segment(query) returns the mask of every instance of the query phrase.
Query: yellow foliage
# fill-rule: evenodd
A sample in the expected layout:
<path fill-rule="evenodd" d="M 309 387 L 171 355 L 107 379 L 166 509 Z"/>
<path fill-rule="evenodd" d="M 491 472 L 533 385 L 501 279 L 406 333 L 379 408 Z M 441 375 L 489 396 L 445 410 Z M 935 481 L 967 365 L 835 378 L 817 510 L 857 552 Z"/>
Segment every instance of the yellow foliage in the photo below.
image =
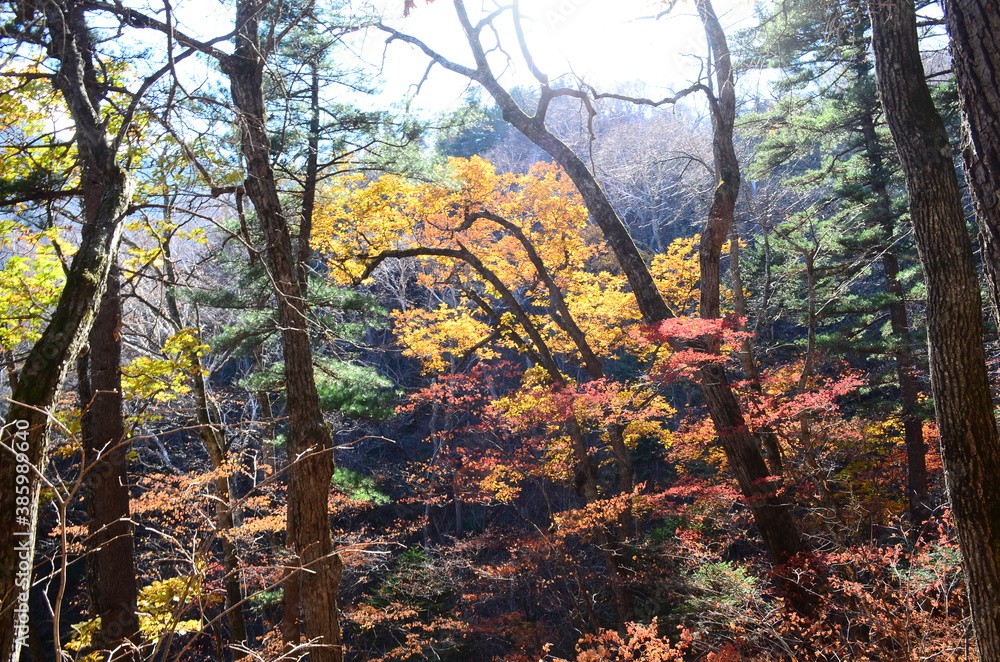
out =
<path fill-rule="evenodd" d="M 373 179 L 351 174 L 323 193 L 314 219 L 313 244 L 326 258 L 333 280 L 343 285 L 371 275 L 378 260 L 412 257 L 418 283 L 451 303 L 393 313 L 395 335 L 405 355 L 419 359 L 426 374 L 449 372 L 469 352 L 481 359 L 492 359 L 515 343 L 542 343 L 558 362 L 581 363 L 581 349 L 569 334 L 559 295 L 592 351 L 603 361 L 629 354 L 643 362 L 662 349 L 651 346 L 639 329 L 644 324 L 625 277 L 612 271 L 607 245 L 591 231 L 586 209 L 573 183 L 556 164 L 538 163 L 526 173 L 502 173 L 482 158 L 452 159 L 437 182 L 420 183 L 389 175 Z M 581 385 L 568 381 L 553 389 L 552 376 L 538 367 L 527 371 L 517 392 L 494 403 L 512 427 L 542 437 L 543 473 L 557 480 L 571 480 L 575 461 L 573 441 L 566 436 L 566 422 L 573 417 L 586 433 L 599 433 L 606 443 L 610 425 L 622 426 L 625 444 L 634 447 L 641 437 L 666 438 L 663 422 L 674 412 L 649 384 L 626 385 L 607 380 Z M 680 315 L 698 311 L 698 237 L 677 241 L 652 263 L 655 277 L 671 308 Z M 512 498 L 522 477 L 505 468 L 487 474 L 479 484 L 502 500 Z M 496 281 L 517 298 L 531 326 L 522 327 Z M 442 249 L 474 258 L 432 254 Z M 483 311 L 483 301 L 496 311 Z M 530 338 L 536 330 L 541 340 Z"/>
<path fill-rule="evenodd" d="M 33 231 L 13 221 L 0 219 L 0 350 L 11 350 L 23 343 L 33 343 L 40 337 L 46 314 L 55 307 L 62 290 L 64 279 L 63 266 L 56 248 L 65 255 L 73 255 L 75 248 L 59 239 L 59 230 Z"/>
<path fill-rule="evenodd" d="M 700 273 L 698 258 L 700 235 L 695 235 L 690 238 L 682 238 L 672 241 L 663 254 L 655 256 L 650 266 L 651 272 L 666 302 L 676 316 L 698 316 L 700 293 L 699 287 Z"/>
<path fill-rule="evenodd" d="M 493 212 L 519 226 L 549 269 L 580 268 L 595 250 L 584 241 L 582 230 L 587 223 L 587 212 L 569 179 L 552 164 L 538 164 L 525 174 L 499 174 L 487 161 L 477 157 L 469 159 L 452 159 L 442 181 L 423 185 L 390 174 L 368 182 L 362 175 L 345 176 L 337 187 L 326 190 L 319 203 L 313 229 L 314 246 L 326 255 L 336 281 L 349 282 L 363 274 L 365 264 L 382 252 L 417 247 L 457 249 L 463 247 L 475 254 L 512 289 L 532 283 L 536 275 L 520 242 L 493 221 L 482 219 L 466 226 L 466 214 L 482 211 Z M 451 260 L 438 260 L 428 266 L 428 275 L 443 275 L 450 269 Z"/>
<path fill-rule="evenodd" d="M 190 576 L 181 576 L 153 582 L 139 590 L 137 604 L 140 630 L 145 640 L 156 643 L 162 636 L 168 633 L 179 635 L 200 631 L 203 626 L 201 619 L 183 619 L 179 616 L 198 601 L 209 597 L 202 587 L 200 573 Z M 75 635 L 64 645 L 67 650 L 80 651 L 90 646 L 94 635 L 102 625 L 100 616 L 71 626 Z M 104 657 L 96 652 L 80 659 L 87 662 L 100 660 Z"/>
<path fill-rule="evenodd" d="M 30 78 L 36 74 L 51 73 L 39 65 L 19 66 L 7 60 L 4 65 L 4 88 L 0 96 L 0 172 L 15 180 L 21 179 L 43 186 L 50 177 L 59 180 L 59 185 L 71 189 L 79 183 L 74 174 L 76 170 L 76 145 L 66 147 L 63 140 L 69 137 L 65 119 L 68 115 L 62 96 L 51 82 L 42 77 Z M 40 148 L 54 142 L 59 146 L 46 149 Z M 28 144 L 34 145 L 32 149 L 23 149 Z M 27 76 L 19 79 L 17 75 Z"/>
<path fill-rule="evenodd" d="M 475 348 L 492 333 L 490 326 L 474 317 L 466 308 L 454 308 L 442 304 L 435 310 L 413 309 L 392 313 L 397 338 L 404 348 L 403 354 L 420 360 L 426 373 L 443 373 L 452 363 L 448 357 L 459 358 Z M 485 347 L 476 348 L 476 355 L 483 359 L 494 358 L 498 354 Z"/>
<path fill-rule="evenodd" d="M 201 368 L 197 360 L 208 351 L 209 347 L 201 342 L 197 331 L 193 329 L 183 329 L 167 338 L 162 349 L 163 358 L 140 357 L 122 368 L 122 379 L 123 391 L 127 399 L 150 400 L 158 402 L 168 402 L 191 391 L 187 381 Z"/>
<path fill-rule="evenodd" d="M 480 487 L 491 493 L 496 500 L 505 503 L 510 503 L 519 496 L 521 489 L 519 485 L 525 478 L 522 472 L 510 466 L 498 462 L 493 466 L 488 474 L 480 482 Z"/>
<path fill-rule="evenodd" d="M 651 351 L 633 330 L 642 322 L 624 276 L 588 269 L 608 256 L 604 242 L 589 240 L 588 214 L 571 180 L 554 164 L 538 163 L 525 174 L 501 173 L 480 157 L 452 159 L 440 182 L 416 183 L 391 174 L 372 180 L 356 174 L 347 176 L 323 194 L 314 223 L 314 246 L 325 254 L 334 280 L 342 284 L 357 281 L 374 259 L 389 252 L 422 249 L 468 250 L 511 291 L 528 300 L 527 305 L 548 310 L 555 304 L 521 241 L 503 225 L 486 218 L 472 221 L 468 215 L 480 212 L 494 213 L 518 227 L 560 289 L 573 318 L 598 356 L 607 357 L 628 353 L 643 355 Z M 444 371 L 452 360 L 488 337 L 491 323 L 459 306 L 454 310 L 405 311 L 396 315 L 397 335 L 407 355 L 420 358 L 426 372 Z M 697 237 L 677 241 L 652 263 L 654 274 L 671 307 L 680 314 L 697 310 Z M 495 298 L 498 293 L 467 265 L 447 256 L 423 256 L 419 261 L 418 283 L 432 289 L 443 286 L 475 289 Z M 579 350 L 552 314 L 530 315 L 552 352 L 579 360 Z M 493 356 L 490 349 L 476 350 L 481 359 Z M 509 341 L 498 338 L 492 345 L 499 348 Z"/>

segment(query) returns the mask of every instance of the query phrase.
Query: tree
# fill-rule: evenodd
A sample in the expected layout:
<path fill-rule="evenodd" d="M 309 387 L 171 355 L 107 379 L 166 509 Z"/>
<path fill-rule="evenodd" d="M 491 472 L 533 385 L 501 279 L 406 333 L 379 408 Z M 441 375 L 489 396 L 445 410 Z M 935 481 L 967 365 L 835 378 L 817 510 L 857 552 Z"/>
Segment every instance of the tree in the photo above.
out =
<path fill-rule="evenodd" d="M 771 111 L 748 120 L 748 124 L 764 122 L 757 169 L 767 175 L 778 172 L 787 185 L 805 193 L 808 210 L 792 215 L 793 225 L 807 229 L 815 242 L 823 238 L 825 256 L 814 255 L 813 274 L 826 291 L 823 318 L 836 320 L 826 335 L 833 351 L 889 353 L 894 357 L 908 470 L 907 496 L 912 527 L 918 532 L 929 515 L 928 484 L 922 427 L 916 346 L 907 309 L 908 294 L 903 273 L 906 259 L 905 228 L 897 228 L 905 208 L 899 175 L 885 155 L 891 148 L 885 130 L 868 51 L 870 27 L 864 2 L 841 3 L 800 3 L 774 9 L 763 35 L 763 53 L 771 65 L 780 67 L 788 78 L 778 83 L 782 96 Z M 880 337 L 860 342 L 868 316 L 877 311 L 887 314 L 892 339 L 886 348 Z M 864 295 L 865 274 L 877 265 L 881 266 L 883 284 L 874 295 Z M 818 138 L 824 147 L 819 163 L 814 163 Z M 843 325 L 845 317 L 860 321 Z M 788 229 L 779 226 L 778 233 L 783 236 Z M 810 315 L 812 327 L 819 321 Z"/>
<path fill-rule="evenodd" d="M 1000 478 L 1000 437 L 997 430 L 985 361 L 981 297 L 948 135 L 928 89 L 919 50 L 914 5 L 907 0 L 883 0 L 869 6 L 879 92 L 906 179 L 913 226 L 927 285 L 927 313 L 932 389 L 940 435 L 945 478 L 964 560 L 980 656 L 985 660 L 1000 659 L 1000 524 L 1000 494 L 994 488 Z"/>
<path fill-rule="evenodd" d="M 91 199 L 99 201 L 89 212 L 81 231 L 81 243 L 68 271 L 60 300 L 45 331 L 34 345 L 20 370 L 18 383 L 11 396 L 12 404 L 0 440 L 5 450 L 0 456 L 0 517 L 15 525 L 0 530 L 0 565 L 7 570 L 0 578 L 0 594 L 3 604 L 0 622 L 0 654 L 16 660 L 24 643 L 24 621 L 19 619 L 27 589 L 11 571 L 18 567 L 18 544 L 24 535 L 29 565 L 33 549 L 41 477 L 49 425 L 48 411 L 77 352 L 92 324 L 118 245 L 124 217 L 134 189 L 132 176 L 115 161 L 122 137 L 129 128 L 131 117 L 125 117 L 117 137 L 108 137 L 99 103 L 88 94 L 88 80 L 96 73 L 91 51 L 86 47 L 88 29 L 82 4 L 72 1 L 46 3 L 42 32 L 16 20 L 3 29 L 5 40 L 17 39 L 47 47 L 57 66 L 51 80 L 63 96 L 74 124 L 83 181 L 97 189 Z"/>
<path fill-rule="evenodd" d="M 983 249 L 983 264 L 998 321 L 1000 321 L 1000 187 L 997 183 L 997 175 L 1000 171 L 1000 83 L 997 72 L 1000 68 L 1000 7 L 995 0 L 946 0 L 943 4 L 949 31 L 953 64 L 965 126 L 966 142 L 963 152 L 967 175 L 980 227 L 980 237 Z"/>
<path fill-rule="evenodd" d="M 277 298 L 278 319 L 281 326 L 289 418 L 288 451 L 292 461 L 289 477 L 288 535 L 301 563 L 298 579 L 303 595 L 309 596 L 303 603 L 305 637 L 309 640 L 312 659 L 316 662 L 339 662 L 344 659 L 336 598 L 343 567 L 332 546 L 327 499 L 334 468 L 332 435 L 323 418 L 313 372 L 313 361 L 305 299 L 305 284 L 300 277 L 299 262 L 293 252 L 289 227 L 279 197 L 271 160 L 263 93 L 264 52 L 260 40 L 262 13 L 270 3 L 251 0 L 239 0 L 236 13 L 236 47 L 232 55 L 219 57 L 221 70 L 228 77 L 241 135 L 241 147 L 247 170 L 246 191 L 253 204 L 268 245 L 267 254 Z"/>
<path fill-rule="evenodd" d="M 88 530 L 87 581 L 93 615 L 100 618 L 100 627 L 93 637 L 91 646 L 98 651 L 109 651 L 107 660 L 136 660 L 139 629 L 137 610 L 138 587 L 133 548 L 133 529 L 130 517 L 129 481 L 126 458 L 128 447 L 126 443 L 122 404 L 121 339 L 121 312 L 120 273 L 117 265 L 113 265 L 87 347 L 78 359 L 77 368 L 79 394 L 83 411 L 81 421 L 86 487 L 85 498 L 88 515 Z"/>
<path fill-rule="evenodd" d="M 517 3 L 511 8 L 522 54 L 540 86 L 540 94 L 533 114 L 529 114 L 500 83 L 489 62 L 481 35 L 504 10 L 498 10 L 474 24 L 462 0 L 454 0 L 454 7 L 475 61 L 474 68 L 447 59 L 416 38 L 384 25 L 379 26 L 394 39 L 415 46 L 436 64 L 481 84 L 501 109 L 503 118 L 553 158 L 574 182 L 592 218 L 602 231 L 627 279 L 640 311 L 647 322 L 655 324 L 673 316 L 658 290 L 652 275 L 625 226 L 584 160 L 545 126 L 546 114 L 553 100 L 560 97 L 578 98 L 589 110 L 593 106 L 587 92 L 567 87 L 552 87 L 548 77 L 535 66 L 520 28 L 520 16 Z M 757 523 L 772 561 L 780 565 L 801 550 L 802 545 L 788 506 L 777 494 L 777 487 L 762 456 L 757 441 L 750 433 L 725 371 L 720 364 L 709 364 L 700 369 L 699 384 L 733 471 Z M 699 3 L 707 17 L 715 15 L 708 3 Z M 675 101 L 701 87 L 697 85 L 668 101 Z M 713 224 L 713 241 L 717 241 L 717 224 Z M 718 287 L 708 276 L 708 286 Z M 707 248 L 706 256 L 714 253 Z"/>
<path fill-rule="evenodd" d="M 388 259 L 423 258 L 428 261 L 419 279 L 434 291 L 443 289 L 440 306 L 396 311 L 397 333 L 410 355 L 420 358 L 428 371 L 436 373 L 462 367 L 474 357 L 493 358 L 506 347 L 527 355 L 536 368 L 524 376 L 524 404 L 511 405 L 528 429 L 540 423 L 529 411 L 551 411 L 552 455 L 572 456 L 574 484 L 587 505 L 603 501 L 597 462 L 587 443 L 594 430 L 605 439 L 619 475 L 614 495 L 631 495 L 636 487 L 628 446 L 635 436 L 628 428 L 631 402 L 661 402 L 639 385 L 622 386 L 606 381 L 605 361 L 636 344 L 628 332 L 640 322 L 631 313 L 623 278 L 606 272 L 590 273 L 584 267 L 603 252 L 585 240 L 586 211 L 568 178 L 551 164 L 536 164 L 524 175 L 497 173 L 488 161 L 451 159 L 451 172 L 441 184 L 416 185 L 391 175 L 369 183 L 357 175 L 329 193 L 317 222 L 316 244 L 327 254 L 334 278 L 363 280 Z M 624 510 L 617 526 L 600 527 L 597 540 L 608 565 L 620 624 L 629 620 L 633 605 L 623 577 L 620 543 L 632 536 L 631 511 Z M 585 415 L 588 389 L 592 392 L 592 410 L 601 411 L 602 393 L 608 406 L 618 394 L 622 412 Z"/>

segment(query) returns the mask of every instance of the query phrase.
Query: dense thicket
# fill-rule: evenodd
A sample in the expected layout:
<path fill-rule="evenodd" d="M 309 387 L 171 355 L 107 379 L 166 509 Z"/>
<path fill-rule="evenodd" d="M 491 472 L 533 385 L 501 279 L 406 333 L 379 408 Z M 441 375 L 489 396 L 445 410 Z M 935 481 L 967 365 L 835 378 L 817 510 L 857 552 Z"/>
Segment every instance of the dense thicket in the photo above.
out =
<path fill-rule="evenodd" d="M 0 649 L 5 660 L 167 661 L 389 660 L 993 660 L 997 654 L 993 481 L 997 440 L 971 216 L 978 211 L 986 283 L 992 283 L 991 154 L 990 10 L 982 3 L 948 1 L 945 14 L 906 2 L 779 2 L 757 6 L 755 26 L 733 34 L 723 8 L 698 0 L 690 8 L 704 34 L 701 70 L 662 98 L 647 95 L 660 81 L 591 81 L 542 71 L 534 58 L 542 16 L 517 3 L 480 15 L 477 2 L 401 3 L 394 12 L 432 14 L 455 30 L 450 47 L 413 33 L 420 23 L 366 14 L 360 3 L 240 0 L 211 21 L 193 20 L 190 7 L 62 1 L 2 3 L 0 116 L 0 342 L 4 427 L 0 457 L 0 545 Z M 384 40 L 383 75 L 411 59 L 471 84 L 463 105 L 434 115 L 386 103 L 364 43 Z M 927 83 L 921 61 L 940 62 L 948 21 L 956 79 L 937 65 Z M 963 146 L 972 196 L 964 208 L 955 162 Z M 684 9 L 665 2 L 662 22 Z"/>

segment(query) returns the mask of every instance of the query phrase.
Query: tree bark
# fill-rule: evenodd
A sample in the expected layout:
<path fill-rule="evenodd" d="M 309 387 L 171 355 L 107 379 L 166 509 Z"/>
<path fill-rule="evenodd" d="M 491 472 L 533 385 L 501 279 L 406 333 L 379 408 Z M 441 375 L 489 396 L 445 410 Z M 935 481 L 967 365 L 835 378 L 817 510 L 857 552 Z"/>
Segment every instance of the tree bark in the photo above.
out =
<path fill-rule="evenodd" d="M 740 489 L 753 514 L 772 562 L 780 566 L 801 550 L 801 542 L 787 502 L 779 496 L 780 479 L 771 472 L 755 439 L 745 422 L 741 408 L 732 391 L 724 368 L 719 363 L 703 367 L 699 372 L 699 381 L 714 425 Z M 713 53 L 718 94 L 709 94 L 713 125 L 713 157 L 718 180 L 699 250 L 700 276 L 700 316 L 706 319 L 720 318 L 721 256 L 724 243 L 731 233 L 741 178 L 739 165 L 733 142 L 736 102 L 731 56 L 725 35 L 709 0 L 698 0 L 696 6 Z M 765 430 L 763 436 L 766 443 L 769 436 Z"/>
<path fill-rule="evenodd" d="M 74 3 L 55 0 L 44 5 L 50 55 L 60 63 L 54 82 L 66 101 L 74 124 L 84 178 L 93 172 L 100 181 L 102 193 L 94 215 L 86 219 L 81 231 L 81 242 L 67 274 L 63 292 L 50 321 L 23 364 L 5 425 L 0 435 L 0 521 L 7 523 L 0 530 L 0 657 L 16 661 L 25 642 L 23 628 L 15 629 L 15 619 L 20 619 L 23 594 L 15 572 L 23 561 L 30 567 L 33 556 L 39 492 L 39 474 L 43 470 L 49 425 L 48 410 L 55 402 L 64 377 L 92 325 L 118 246 L 124 218 L 135 186 L 132 177 L 115 162 L 115 155 L 97 110 L 84 86 L 89 64 L 83 11 Z M 14 482 L 17 475 L 28 476 L 22 487 Z"/>
<path fill-rule="evenodd" d="M 963 558 L 981 660 L 1000 661 L 1000 493 L 995 489 L 1000 480 L 1000 445 L 986 369 L 980 291 L 947 132 L 928 90 L 919 51 L 914 5 L 910 0 L 879 0 L 870 7 L 878 89 L 906 179 L 913 228 L 924 271 L 927 293 L 927 317 L 932 388 L 940 433 L 944 473 Z"/>
<path fill-rule="evenodd" d="M 953 64 L 965 126 L 966 142 L 963 152 L 967 179 L 971 190 L 979 224 L 984 268 L 997 319 L 1000 325 L 1000 3 L 996 0 L 944 0 L 943 5 L 950 35 Z"/>
<path fill-rule="evenodd" d="M 342 662 L 343 654 L 336 596 L 342 573 L 342 562 L 333 550 L 328 511 L 328 496 L 334 468 L 332 435 L 323 418 L 313 372 L 312 354 L 304 296 L 306 284 L 300 280 L 287 219 L 281 205 L 271 162 L 270 143 L 266 127 L 263 88 L 264 59 L 259 34 L 262 13 L 267 4 L 266 0 L 238 0 L 236 16 L 237 33 L 235 51 L 221 62 L 223 71 L 228 76 L 241 137 L 241 148 L 247 167 L 246 192 L 253 203 L 267 243 L 267 256 L 277 300 L 279 323 L 282 329 L 286 397 L 289 425 L 287 443 L 290 462 L 287 527 L 301 566 L 298 577 L 304 599 L 302 603 L 305 636 L 309 641 L 311 659 L 315 662 Z"/>
<path fill-rule="evenodd" d="M 708 94 L 712 113 L 714 165 L 717 181 L 705 228 L 702 234 L 699 255 L 701 284 L 700 295 L 700 313 L 703 318 L 712 319 L 720 317 L 721 257 L 723 246 L 731 231 L 741 180 L 740 168 L 733 141 L 736 105 L 734 80 L 730 53 L 725 35 L 709 0 L 697 0 L 696 5 L 712 51 L 717 83 L 718 94 Z"/>
<path fill-rule="evenodd" d="M 106 661 L 138 661 L 139 625 L 137 613 L 138 589 L 134 556 L 133 527 L 130 517 L 130 499 L 126 455 L 128 447 L 125 438 L 121 384 L 121 307 L 119 270 L 116 265 L 111 269 L 98 314 L 89 335 L 89 350 L 78 359 L 79 394 L 83 411 L 81 426 L 84 451 L 85 499 L 88 521 L 87 583 L 92 615 L 101 618 L 101 626 L 94 635 L 92 646 L 95 651 L 107 651 Z"/>

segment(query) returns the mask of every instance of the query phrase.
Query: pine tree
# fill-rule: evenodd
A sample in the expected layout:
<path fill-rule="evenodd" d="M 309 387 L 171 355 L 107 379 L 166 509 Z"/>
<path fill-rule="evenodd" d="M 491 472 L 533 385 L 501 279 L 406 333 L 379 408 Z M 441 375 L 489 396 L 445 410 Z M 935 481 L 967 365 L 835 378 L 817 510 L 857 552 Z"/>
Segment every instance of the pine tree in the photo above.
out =
<path fill-rule="evenodd" d="M 794 2 L 777 6 L 763 20 L 766 28 L 752 52 L 763 54 L 765 64 L 781 69 L 783 76 L 776 85 L 781 98 L 772 110 L 747 120 L 764 134 L 755 167 L 760 176 L 778 175 L 787 186 L 804 194 L 807 210 L 791 214 L 788 222 L 777 224 L 775 230 L 794 253 L 803 254 L 813 313 L 805 312 L 810 330 L 821 326 L 819 341 L 828 352 L 843 353 L 863 359 L 887 354 L 893 357 L 908 464 L 907 493 L 911 526 L 918 532 L 932 509 L 929 504 L 916 343 L 907 302 L 915 297 L 907 291 L 908 233 L 904 219 L 906 199 L 898 169 L 894 168 L 887 129 L 882 123 L 872 63 L 869 58 L 870 29 L 867 8 L 862 0 L 843 3 Z"/>

